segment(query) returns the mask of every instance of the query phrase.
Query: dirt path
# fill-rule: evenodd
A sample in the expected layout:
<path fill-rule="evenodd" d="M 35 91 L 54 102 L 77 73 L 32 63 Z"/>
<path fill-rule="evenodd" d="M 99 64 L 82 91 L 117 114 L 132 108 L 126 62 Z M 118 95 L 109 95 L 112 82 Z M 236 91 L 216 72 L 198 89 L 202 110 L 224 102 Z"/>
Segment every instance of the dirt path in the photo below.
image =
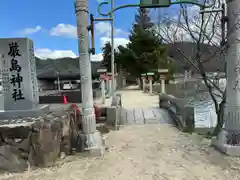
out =
<path fill-rule="evenodd" d="M 122 103 L 124 108 L 135 108 L 142 107 L 140 108 L 154 107 L 158 107 L 158 96 L 156 95 L 149 95 L 149 93 L 145 93 L 141 90 L 138 90 L 137 86 L 130 86 L 118 92 L 122 94 Z"/>
<path fill-rule="evenodd" d="M 67 159 L 60 161 L 56 167 L 49 168 L 38 170 L 29 171 L 19 174 L 1 175 L 0 179 L 17 180 L 17 179 L 32 180 L 90 180 L 150 180 L 206 180 L 228 180 L 240 178 L 240 162 L 238 158 L 227 157 L 220 154 L 214 150 L 208 147 L 208 141 L 202 141 L 196 136 L 192 136 L 180 133 L 175 128 L 168 125 L 139 125 L 125 127 L 119 131 L 113 131 L 108 134 L 108 144 L 110 145 L 109 152 L 105 153 L 104 157 L 98 158 L 81 157 L 80 155 L 70 156 Z"/>

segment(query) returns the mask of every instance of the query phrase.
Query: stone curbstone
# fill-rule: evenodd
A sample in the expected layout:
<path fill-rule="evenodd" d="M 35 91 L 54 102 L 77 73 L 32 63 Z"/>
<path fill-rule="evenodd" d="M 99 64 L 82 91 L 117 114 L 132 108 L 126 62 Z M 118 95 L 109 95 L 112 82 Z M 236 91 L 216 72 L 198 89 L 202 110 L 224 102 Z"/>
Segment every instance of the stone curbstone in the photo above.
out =
<path fill-rule="evenodd" d="M 182 131 L 191 133 L 194 132 L 195 128 L 194 111 L 194 107 L 192 106 L 184 105 L 184 103 L 182 100 L 175 97 L 171 95 L 165 94 L 160 94 L 159 97 L 159 107 L 162 108 L 167 109 L 170 113 L 179 129 Z"/>

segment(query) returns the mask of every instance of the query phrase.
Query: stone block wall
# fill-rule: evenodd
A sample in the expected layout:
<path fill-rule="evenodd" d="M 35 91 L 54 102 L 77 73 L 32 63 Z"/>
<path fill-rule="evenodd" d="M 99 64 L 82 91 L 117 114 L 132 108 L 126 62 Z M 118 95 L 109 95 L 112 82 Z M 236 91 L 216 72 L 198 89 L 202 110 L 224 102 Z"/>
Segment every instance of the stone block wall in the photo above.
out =
<path fill-rule="evenodd" d="M 70 127 L 70 120 L 68 115 L 65 111 L 65 113 L 50 114 L 44 117 L 36 118 L 31 118 L 12 120 L 0 122 L 0 171 L 13 171 L 13 172 L 26 170 L 30 166 L 34 166 L 47 167 L 53 165 L 58 158 L 61 152 L 69 154 L 71 148 L 70 137 L 71 128 Z"/>

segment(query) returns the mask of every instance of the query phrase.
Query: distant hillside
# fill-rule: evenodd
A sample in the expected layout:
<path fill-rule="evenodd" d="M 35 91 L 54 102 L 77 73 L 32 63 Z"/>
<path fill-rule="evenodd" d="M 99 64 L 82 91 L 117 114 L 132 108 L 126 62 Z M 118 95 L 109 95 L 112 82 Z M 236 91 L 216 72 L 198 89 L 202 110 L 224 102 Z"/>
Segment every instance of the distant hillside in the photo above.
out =
<path fill-rule="evenodd" d="M 192 65 L 187 61 L 186 60 L 182 54 L 180 54 L 182 53 L 187 57 L 193 59 L 195 59 L 196 52 L 197 48 L 195 43 L 186 42 L 182 43 L 168 44 L 168 55 L 175 60 L 173 62 L 175 69 L 180 72 L 184 71 L 185 68 L 190 68 L 194 71 L 196 71 L 196 69 L 192 67 Z M 200 51 L 202 55 L 201 57 L 201 61 L 204 62 L 204 67 L 207 72 L 211 72 L 219 70 L 220 71 L 224 71 L 224 62 L 223 57 L 220 53 L 220 52 L 219 48 L 210 45 L 204 44 L 203 43 L 200 47 Z M 178 51 L 178 49 L 180 49 L 181 53 Z"/>
<path fill-rule="evenodd" d="M 51 77 L 53 78 L 57 78 L 57 74 L 59 71 L 59 75 L 63 77 L 66 76 L 79 76 L 79 63 L 78 59 L 74 58 L 68 58 L 52 59 L 42 60 L 36 57 L 36 61 L 37 73 L 39 78 L 47 78 Z M 190 68 L 194 71 L 196 71 L 185 59 L 177 49 L 179 49 L 184 55 L 193 59 L 196 54 L 196 45 L 192 43 L 188 42 L 182 43 L 168 44 L 167 47 L 168 54 L 173 60 L 173 64 L 177 72 L 184 72 L 184 68 Z M 218 49 L 210 45 L 202 44 L 200 49 L 203 54 L 201 61 L 210 60 L 203 64 L 207 72 L 211 72 L 219 70 L 219 71 L 223 71 L 224 67 L 223 59 Z M 97 69 L 101 68 L 101 62 L 92 62 L 92 72 L 93 76 L 97 76 Z"/>
<path fill-rule="evenodd" d="M 36 62 L 37 74 L 39 78 L 57 78 L 59 72 L 59 76 L 63 77 L 66 76 L 80 76 L 79 71 L 79 63 L 78 59 L 74 58 L 66 58 L 52 59 L 42 60 L 38 58 L 36 58 Z M 91 66 L 93 75 L 94 77 L 97 73 L 97 69 L 101 68 L 101 62 L 92 62 Z"/>

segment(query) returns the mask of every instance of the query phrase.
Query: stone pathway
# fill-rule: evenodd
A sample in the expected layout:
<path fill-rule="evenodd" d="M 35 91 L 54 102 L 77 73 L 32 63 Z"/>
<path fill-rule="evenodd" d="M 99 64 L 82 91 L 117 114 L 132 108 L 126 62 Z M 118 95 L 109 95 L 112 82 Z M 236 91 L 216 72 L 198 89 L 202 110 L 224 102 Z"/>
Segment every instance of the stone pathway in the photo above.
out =
<path fill-rule="evenodd" d="M 155 107 L 157 108 L 142 108 L 124 109 L 122 111 L 122 116 L 125 121 L 121 122 L 126 125 L 141 124 L 159 124 L 168 123 L 172 124 L 173 123 L 171 118 L 166 110 L 162 109 Z"/>
<path fill-rule="evenodd" d="M 168 123 L 172 124 L 173 123 L 171 118 L 168 113 L 165 109 L 160 109 L 158 103 L 158 95 L 151 95 L 148 93 L 144 93 L 143 91 L 139 90 L 137 86 L 130 86 L 118 92 L 122 94 L 122 102 L 123 106 L 122 115 L 123 119 L 125 119 L 124 124 L 157 124 Z"/>
<path fill-rule="evenodd" d="M 147 93 L 142 92 L 144 91 L 139 90 L 137 86 L 129 86 L 123 90 L 117 91 L 122 94 L 122 101 L 123 107 L 127 109 L 136 108 L 145 108 L 154 107 L 158 107 L 158 96 L 156 95 L 150 95 Z"/>

